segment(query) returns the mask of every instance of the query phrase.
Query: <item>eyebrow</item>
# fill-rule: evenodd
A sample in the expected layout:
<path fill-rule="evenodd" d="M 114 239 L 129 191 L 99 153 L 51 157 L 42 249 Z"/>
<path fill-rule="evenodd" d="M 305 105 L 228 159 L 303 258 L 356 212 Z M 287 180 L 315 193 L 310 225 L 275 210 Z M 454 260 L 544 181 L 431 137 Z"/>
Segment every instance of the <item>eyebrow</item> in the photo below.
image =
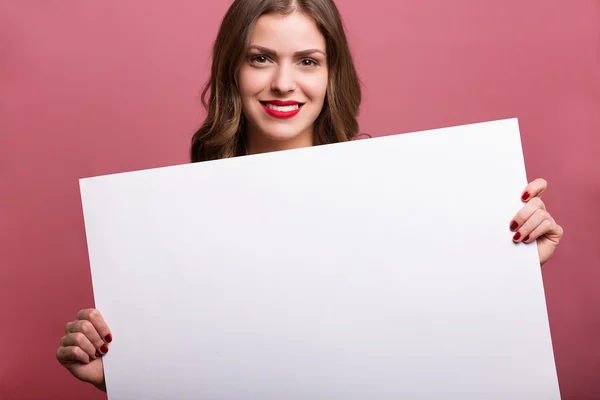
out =
<path fill-rule="evenodd" d="M 277 56 L 277 52 L 271 49 L 256 45 L 253 45 L 248 48 L 248 50 L 257 50 L 267 55 L 272 56 L 272 57 Z M 306 50 L 298 51 L 294 53 L 295 58 L 296 57 L 302 57 L 310 55 L 316 53 L 320 53 L 325 56 L 325 52 L 319 49 L 308 49 Z"/>

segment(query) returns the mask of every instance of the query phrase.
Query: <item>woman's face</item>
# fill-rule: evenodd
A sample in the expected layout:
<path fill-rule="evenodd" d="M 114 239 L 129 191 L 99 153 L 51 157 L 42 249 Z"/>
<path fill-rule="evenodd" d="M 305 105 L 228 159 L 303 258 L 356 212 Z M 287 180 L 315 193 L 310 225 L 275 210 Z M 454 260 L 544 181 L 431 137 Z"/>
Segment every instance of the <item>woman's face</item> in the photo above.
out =
<path fill-rule="evenodd" d="M 251 153 L 305 147 L 313 144 L 313 126 L 323 107 L 328 81 L 328 73 L 325 38 L 321 34 L 313 20 L 301 13 L 295 12 L 289 15 L 269 14 L 260 17 L 251 33 L 250 42 L 245 61 L 239 72 L 239 88 L 243 105 L 243 112 L 246 118 L 249 149 Z"/>

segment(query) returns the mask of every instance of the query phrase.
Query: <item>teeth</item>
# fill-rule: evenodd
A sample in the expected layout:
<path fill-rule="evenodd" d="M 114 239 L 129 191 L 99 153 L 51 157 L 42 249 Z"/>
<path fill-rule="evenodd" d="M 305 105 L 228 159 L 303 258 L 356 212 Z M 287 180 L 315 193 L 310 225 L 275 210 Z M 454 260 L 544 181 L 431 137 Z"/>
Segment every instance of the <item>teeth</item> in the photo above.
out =
<path fill-rule="evenodd" d="M 271 109 L 274 110 L 281 112 L 288 112 L 296 110 L 300 107 L 299 106 L 298 104 L 289 106 L 277 106 L 267 103 L 266 106 Z"/>

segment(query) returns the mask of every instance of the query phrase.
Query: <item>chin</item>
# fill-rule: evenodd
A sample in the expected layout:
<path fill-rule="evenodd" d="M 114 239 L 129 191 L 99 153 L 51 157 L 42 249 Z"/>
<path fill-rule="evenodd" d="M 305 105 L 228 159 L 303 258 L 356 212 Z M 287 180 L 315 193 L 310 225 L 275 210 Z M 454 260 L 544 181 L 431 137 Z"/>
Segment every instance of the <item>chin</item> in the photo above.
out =
<path fill-rule="evenodd" d="M 274 141 L 287 141 L 291 140 L 296 139 L 304 135 L 307 130 L 306 128 L 302 128 L 290 126 L 286 126 L 282 124 L 278 126 L 266 126 L 261 130 L 267 139 Z"/>
<path fill-rule="evenodd" d="M 302 135 L 298 132 L 284 132 L 278 131 L 280 132 L 265 132 L 265 137 L 270 140 L 275 141 L 279 141 L 283 142 L 292 140 L 301 136 Z"/>

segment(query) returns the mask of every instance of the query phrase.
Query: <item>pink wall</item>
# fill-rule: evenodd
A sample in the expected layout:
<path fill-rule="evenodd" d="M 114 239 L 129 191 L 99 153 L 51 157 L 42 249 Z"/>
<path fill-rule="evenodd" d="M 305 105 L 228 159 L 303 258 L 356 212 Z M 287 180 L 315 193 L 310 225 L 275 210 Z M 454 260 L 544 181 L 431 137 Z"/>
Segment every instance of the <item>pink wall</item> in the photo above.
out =
<path fill-rule="evenodd" d="M 210 45 L 228 2 L 111 0 L 93 2 L 8 0 L 0 2 L 0 341 L 0 399 L 101 399 L 102 394 L 71 377 L 53 358 L 64 325 L 80 308 L 92 306 L 93 302 L 78 184 L 78 178 L 187 162 L 188 139 L 201 120 L 198 93 L 208 71 Z M 376 136 L 515 116 L 520 118 L 529 178 L 544 176 L 551 184 L 544 200 L 567 233 L 554 259 L 543 270 L 561 390 L 565 399 L 600 399 L 600 95 L 600 3 L 596 0 L 508 0 L 495 2 L 472 0 L 371 0 L 367 9 L 364 0 L 338 0 L 365 88 L 365 100 L 361 116 L 362 130 Z"/>

